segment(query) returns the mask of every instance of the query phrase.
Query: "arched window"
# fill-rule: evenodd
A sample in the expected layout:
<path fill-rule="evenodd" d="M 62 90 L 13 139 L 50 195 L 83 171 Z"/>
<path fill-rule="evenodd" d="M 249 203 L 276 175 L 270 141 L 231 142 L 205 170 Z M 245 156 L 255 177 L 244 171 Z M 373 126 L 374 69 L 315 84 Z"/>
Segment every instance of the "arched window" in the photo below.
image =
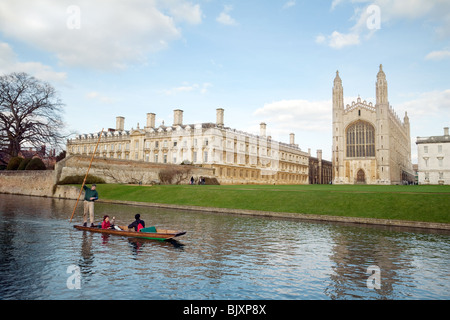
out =
<path fill-rule="evenodd" d="M 370 124 L 366 122 L 362 121 L 358 121 L 347 128 L 346 135 L 347 157 L 375 157 L 375 132 L 374 127 Z"/>

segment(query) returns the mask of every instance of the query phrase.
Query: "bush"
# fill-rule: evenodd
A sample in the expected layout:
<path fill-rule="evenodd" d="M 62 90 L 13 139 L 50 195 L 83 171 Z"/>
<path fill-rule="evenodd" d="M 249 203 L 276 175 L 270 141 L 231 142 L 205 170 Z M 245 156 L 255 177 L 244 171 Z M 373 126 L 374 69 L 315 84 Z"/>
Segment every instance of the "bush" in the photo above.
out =
<path fill-rule="evenodd" d="M 26 170 L 46 170 L 46 167 L 42 160 L 39 158 L 33 158 L 28 164 L 25 169 Z"/>
<path fill-rule="evenodd" d="M 32 159 L 30 158 L 26 158 L 22 160 L 18 168 L 16 169 L 19 170 L 25 170 L 27 166 Z"/>
<path fill-rule="evenodd" d="M 8 163 L 6 170 L 17 170 L 21 163 L 24 159 L 21 157 L 12 157 Z"/>
<path fill-rule="evenodd" d="M 189 168 L 170 168 L 168 169 L 164 169 L 159 172 L 159 177 L 161 184 L 179 184 L 184 180 L 188 179 L 191 173 L 191 169 Z"/>
<path fill-rule="evenodd" d="M 66 177 L 62 180 L 58 182 L 59 185 L 74 184 L 82 184 L 85 176 L 77 175 L 73 175 L 75 176 L 68 176 Z M 103 178 L 91 175 L 88 175 L 86 179 L 85 185 L 86 184 L 104 184 L 106 183 L 104 179 Z"/>

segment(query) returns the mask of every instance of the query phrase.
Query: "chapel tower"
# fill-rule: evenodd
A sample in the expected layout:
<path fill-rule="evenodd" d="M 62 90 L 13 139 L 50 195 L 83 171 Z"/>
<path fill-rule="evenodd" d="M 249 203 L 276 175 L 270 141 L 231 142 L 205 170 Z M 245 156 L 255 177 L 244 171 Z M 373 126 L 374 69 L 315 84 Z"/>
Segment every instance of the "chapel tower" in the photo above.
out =
<path fill-rule="evenodd" d="M 370 102 L 362 101 L 360 97 L 344 107 L 342 80 L 337 72 L 334 80 L 333 91 L 333 107 L 332 111 L 333 131 L 332 153 L 333 171 L 333 183 L 338 184 L 399 184 L 414 179 L 411 161 L 410 120 L 405 112 L 403 123 L 389 104 L 388 95 L 388 85 L 382 65 L 380 65 L 376 83 L 376 99 L 375 106 Z"/>
<path fill-rule="evenodd" d="M 344 157 L 343 123 L 344 105 L 342 80 L 339 75 L 339 71 L 336 71 L 336 76 L 334 80 L 333 93 L 332 91 L 333 101 L 333 113 L 332 117 L 333 121 L 333 154 L 332 158 L 333 168 L 333 177 L 337 177 L 343 176 L 344 165 L 343 161 Z M 338 177 L 339 180 L 334 183 L 341 183 L 341 182 Z"/>

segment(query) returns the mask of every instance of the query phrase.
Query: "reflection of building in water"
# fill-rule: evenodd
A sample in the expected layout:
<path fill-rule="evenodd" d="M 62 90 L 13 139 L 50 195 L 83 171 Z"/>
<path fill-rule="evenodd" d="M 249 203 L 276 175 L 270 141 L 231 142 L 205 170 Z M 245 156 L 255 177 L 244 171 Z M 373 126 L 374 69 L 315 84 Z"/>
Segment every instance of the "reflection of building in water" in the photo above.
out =
<path fill-rule="evenodd" d="M 411 263 L 412 259 L 403 251 L 406 250 L 389 239 L 389 231 L 384 232 L 380 230 L 385 228 L 359 227 L 346 227 L 341 229 L 341 233 L 337 230 L 332 236 L 334 245 L 330 259 L 335 264 L 332 268 L 334 272 L 330 277 L 331 283 L 326 290 L 326 295 L 333 299 L 340 299 L 352 297 L 357 299 L 362 298 L 366 298 L 371 294 L 377 298 L 382 298 L 391 299 L 394 291 L 394 286 L 399 285 L 403 282 L 409 282 L 408 274 L 407 270 L 411 268 Z M 372 274 L 367 273 L 367 269 L 371 266 L 376 266 L 380 268 L 380 289 L 369 289 L 367 286 L 367 280 Z"/>
<path fill-rule="evenodd" d="M 332 149 L 333 177 L 334 184 L 398 184 L 414 182 L 414 175 L 411 162 L 411 150 L 410 127 L 409 119 L 406 112 L 402 122 L 389 104 L 388 97 L 388 87 L 385 74 L 380 64 L 376 85 L 376 104 L 368 103 L 358 97 L 357 101 L 344 107 L 344 101 L 342 81 L 338 71 L 334 80 L 333 93 L 333 128 L 333 145 Z"/>
<path fill-rule="evenodd" d="M 96 156 L 100 157 L 159 163 L 179 164 L 188 162 L 193 164 L 215 169 L 215 175 L 221 184 L 235 183 L 282 184 L 308 184 L 308 176 L 309 154 L 301 150 L 295 142 L 295 135 L 290 133 L 290 143 L 276 142 L 266 135 L 266 123 L 261 123 L 259 136 L 229 128 L 224 126 L 224 109 L 218 108 L 216 115 L 216 123 L 183 124 L 183 110 L 174 110 L 174 120 L 173 125 L 155 125 L 155 113 L 147 113 L 147 124 L 144 128 L 140 128 L 139 123 L 135 129 L 125 130 L 124 125 L 125 117 L 116 117 L 116 129 L 110 129 L 102 134 Z M 67 154 L 92 155 L 100 133 L 93 134 L 82 134 L 73 139 L 67 140 Z"/>

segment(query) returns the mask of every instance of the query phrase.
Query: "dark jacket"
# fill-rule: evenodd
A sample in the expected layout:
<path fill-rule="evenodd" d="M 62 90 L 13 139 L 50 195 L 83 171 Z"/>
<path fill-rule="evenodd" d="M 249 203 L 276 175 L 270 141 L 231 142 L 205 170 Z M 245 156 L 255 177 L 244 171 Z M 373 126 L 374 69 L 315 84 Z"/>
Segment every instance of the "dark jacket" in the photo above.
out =
<path fill-rule="evenodd" d="M 85 191 L 85 195 L 84 200 L 89 201 L 93 201 L 98 200 L 98 192 L 95 190 L 90 190 L 92 189 L 85 186 L 83 186 L 83 188 Z M 96 198 L 94 200 L 90 200 L 91 196 L 92 197 Z"/>
<path fill-rule="evenodd" d="M 136 220 L 127 227 L 130 228 L 134 228 L 136 232 L 138 229 L 138 225 L 141 224 L 144 229 L 145 227 L 145 222 L 143 220 L 139 219 L 137 220 Z"/>

